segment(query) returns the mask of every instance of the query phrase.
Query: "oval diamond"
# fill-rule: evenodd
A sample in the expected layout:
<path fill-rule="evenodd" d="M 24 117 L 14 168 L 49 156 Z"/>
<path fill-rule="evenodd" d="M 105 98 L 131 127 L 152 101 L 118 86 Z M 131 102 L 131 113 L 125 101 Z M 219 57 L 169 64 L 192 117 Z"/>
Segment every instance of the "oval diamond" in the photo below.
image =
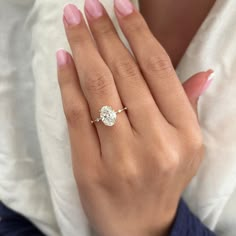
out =
<path fill-rule="evenodd" d="M 117 116 L 116 112 L 112 109 L 113 108 L 109 106 L 105 106 L 101 108 L 100 113 L 100 117 L 102 122 L 107 126 L 113 126 L 116 122 Z"/>

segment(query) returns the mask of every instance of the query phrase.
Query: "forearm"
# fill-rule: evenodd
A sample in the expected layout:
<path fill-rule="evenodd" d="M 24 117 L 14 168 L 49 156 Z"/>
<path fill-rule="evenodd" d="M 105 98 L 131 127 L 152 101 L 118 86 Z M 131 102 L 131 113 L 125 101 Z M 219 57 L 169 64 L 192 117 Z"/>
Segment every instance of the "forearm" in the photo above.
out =
<path fill-rule="evenodd" d="M 146 19 L 151 29 L 154 34 L 164 47 L 167 51 L 171 58 L 174 65 L 177 65 L 193 37 L 203 21 L 206 17 L 209 11 L 214 4 L 215 0 L 181 0 L 177 1 L 169 0 L 140 0 L 140 9 L 142 13 Z"/>

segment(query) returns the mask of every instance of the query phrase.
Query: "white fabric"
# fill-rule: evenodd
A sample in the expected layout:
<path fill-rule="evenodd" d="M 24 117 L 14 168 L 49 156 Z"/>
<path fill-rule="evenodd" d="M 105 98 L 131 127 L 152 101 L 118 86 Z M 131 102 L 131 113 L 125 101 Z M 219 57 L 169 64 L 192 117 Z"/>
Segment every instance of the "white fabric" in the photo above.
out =
<path fill-rule="evenodd" d="M 200 122 L 204 136 L 204 141 L 206 148 L 206 156 L 198 174 L 194 179 L 185 193 L 185 198 L 193 211 L 212 229 L 219 235 L 228 236 L 234 236 L 236 231 L 236 166 L 236 105 L 235 101 L 236 97 L 236 69 L 235 65 L 236 59 L 236 49 L 235 45 L 236 33 L 234 29 L 236 21 L 236 0 L 218 0 L 215 4 L 210 13 L 198 32 L 187 51 L 178 68 L 180 78 L 186 78 L 197 71 L 213 68 L 216 72 L 216 78 L 207 92 L 200 100 L 199 108 L 200 116 Z"/>
<path fill-rule="evenodd" d="M 63 112 L 56 74 L 55 51 L 60 47 L 68 48 L 61 20 L 63 5 L 69 1 L 50 0 L 44 1 L 22 0 L 0 0 L 0 115 L 0 199 L 10 207 L 25 215 L 41 229 L 48 236 L 88 236 L 92 234 L 83 213 L 72 172 L 67 128 Z M 205 160 L 198 174 L 191 183 L 184 196 L 193 211 L 210 227 L 216 231 L 218 235 L 233 236 L 236 229 L 235 220 L 236 204 L 236 157 L 236 127 L 234 123 L 236 118 L 235 92 L 236 82 L 234 77 L 236 70 L 234 65 L 236 54 L 235 41 L 236 37 L 235 24 L 236 0 L 218 0 L 192 42 L 178 68 L 178 73 L 183 81 L 196 72 L 212 68 L 216 71 L 217 77 L 208 91 L 200 100 L 200 119 L 207 151 Z M 113 1 L 109 0 L 102 0 L 115 22 L 112 9 Z M 83 9 L 84 0 L 73 0 L 79 7 Z"/>

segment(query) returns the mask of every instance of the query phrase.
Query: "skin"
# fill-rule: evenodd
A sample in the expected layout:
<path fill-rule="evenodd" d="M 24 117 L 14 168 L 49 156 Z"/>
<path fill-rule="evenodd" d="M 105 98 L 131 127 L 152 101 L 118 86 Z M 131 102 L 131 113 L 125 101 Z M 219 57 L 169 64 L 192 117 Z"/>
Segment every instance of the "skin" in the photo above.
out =
<path fill-rule="evenodd" d="M 176 1 L 170 0 L 139 0 L 140 4 L 140 9 L 148 24 L 153 33 L 165 49 L 172 60 L 173 65 L 176 66 L 179 62 L 191 41 L 194 36 L 202 23 L 208 14 L 215 2 L 215 0 L 180 0 Z"/>
<path fill-rule="evenodd" d="M 171 63 L 169 56 L 150 31 L 144 19 L 139 12 L 135 9 L 128 15 L 121 14 L 115 6 L 115 11 L 120 25 L 133 51 L 136 61 L 120 40 L 111 21 L 103 7 L 101 16 L 94 17 L 85 9 L 86 15 L 93 39 L 81 13 L 75 6 L 70 5 L 74 12 L 81 19 L 79 23 L 71 22 L 64 16 L 65 31 L 74 57 L 64 51 L 64 61 L 58 60 L 58 80 L 60 87 L 65 115 L 68 125 L 71 147 L 74 173 L 77 183 L 83 208 L 93 228 L 102 236 L 158 236 L 167 235 L 175 216 L 178 203 L 182 193 L 192 178 L 196 174 L 203 157 L 204 148 L 196 111 L 198 98 L 203 92 L 203 88 L 212 71 L 204 72 L 195 75 L 182 86 Z M 125 106 L 129 110 L 118 115 L 117 123 L 112 127 L 106 127 L 101 122 L 91 125 L 90 120 L 98 117 L 100 108 L 106 104 L 111 105 L 117 110 Z"/>

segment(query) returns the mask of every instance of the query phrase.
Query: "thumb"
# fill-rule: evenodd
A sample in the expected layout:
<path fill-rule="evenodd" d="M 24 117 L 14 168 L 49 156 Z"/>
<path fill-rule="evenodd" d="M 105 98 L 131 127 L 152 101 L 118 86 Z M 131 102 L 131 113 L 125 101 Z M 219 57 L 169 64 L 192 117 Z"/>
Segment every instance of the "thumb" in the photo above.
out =
<path fill-rule="evenodd" d="M 189 79 L 185 82 L 183 83 L 183 87 L 191 103 L 193 108 L 197 115 L 198 115 L 197 109 L 199 97 L 206 91 L 212 82 L 215 75 L 213 70 L 209 70 L 205 72 L 201 72 L 194 75 Z"/>

